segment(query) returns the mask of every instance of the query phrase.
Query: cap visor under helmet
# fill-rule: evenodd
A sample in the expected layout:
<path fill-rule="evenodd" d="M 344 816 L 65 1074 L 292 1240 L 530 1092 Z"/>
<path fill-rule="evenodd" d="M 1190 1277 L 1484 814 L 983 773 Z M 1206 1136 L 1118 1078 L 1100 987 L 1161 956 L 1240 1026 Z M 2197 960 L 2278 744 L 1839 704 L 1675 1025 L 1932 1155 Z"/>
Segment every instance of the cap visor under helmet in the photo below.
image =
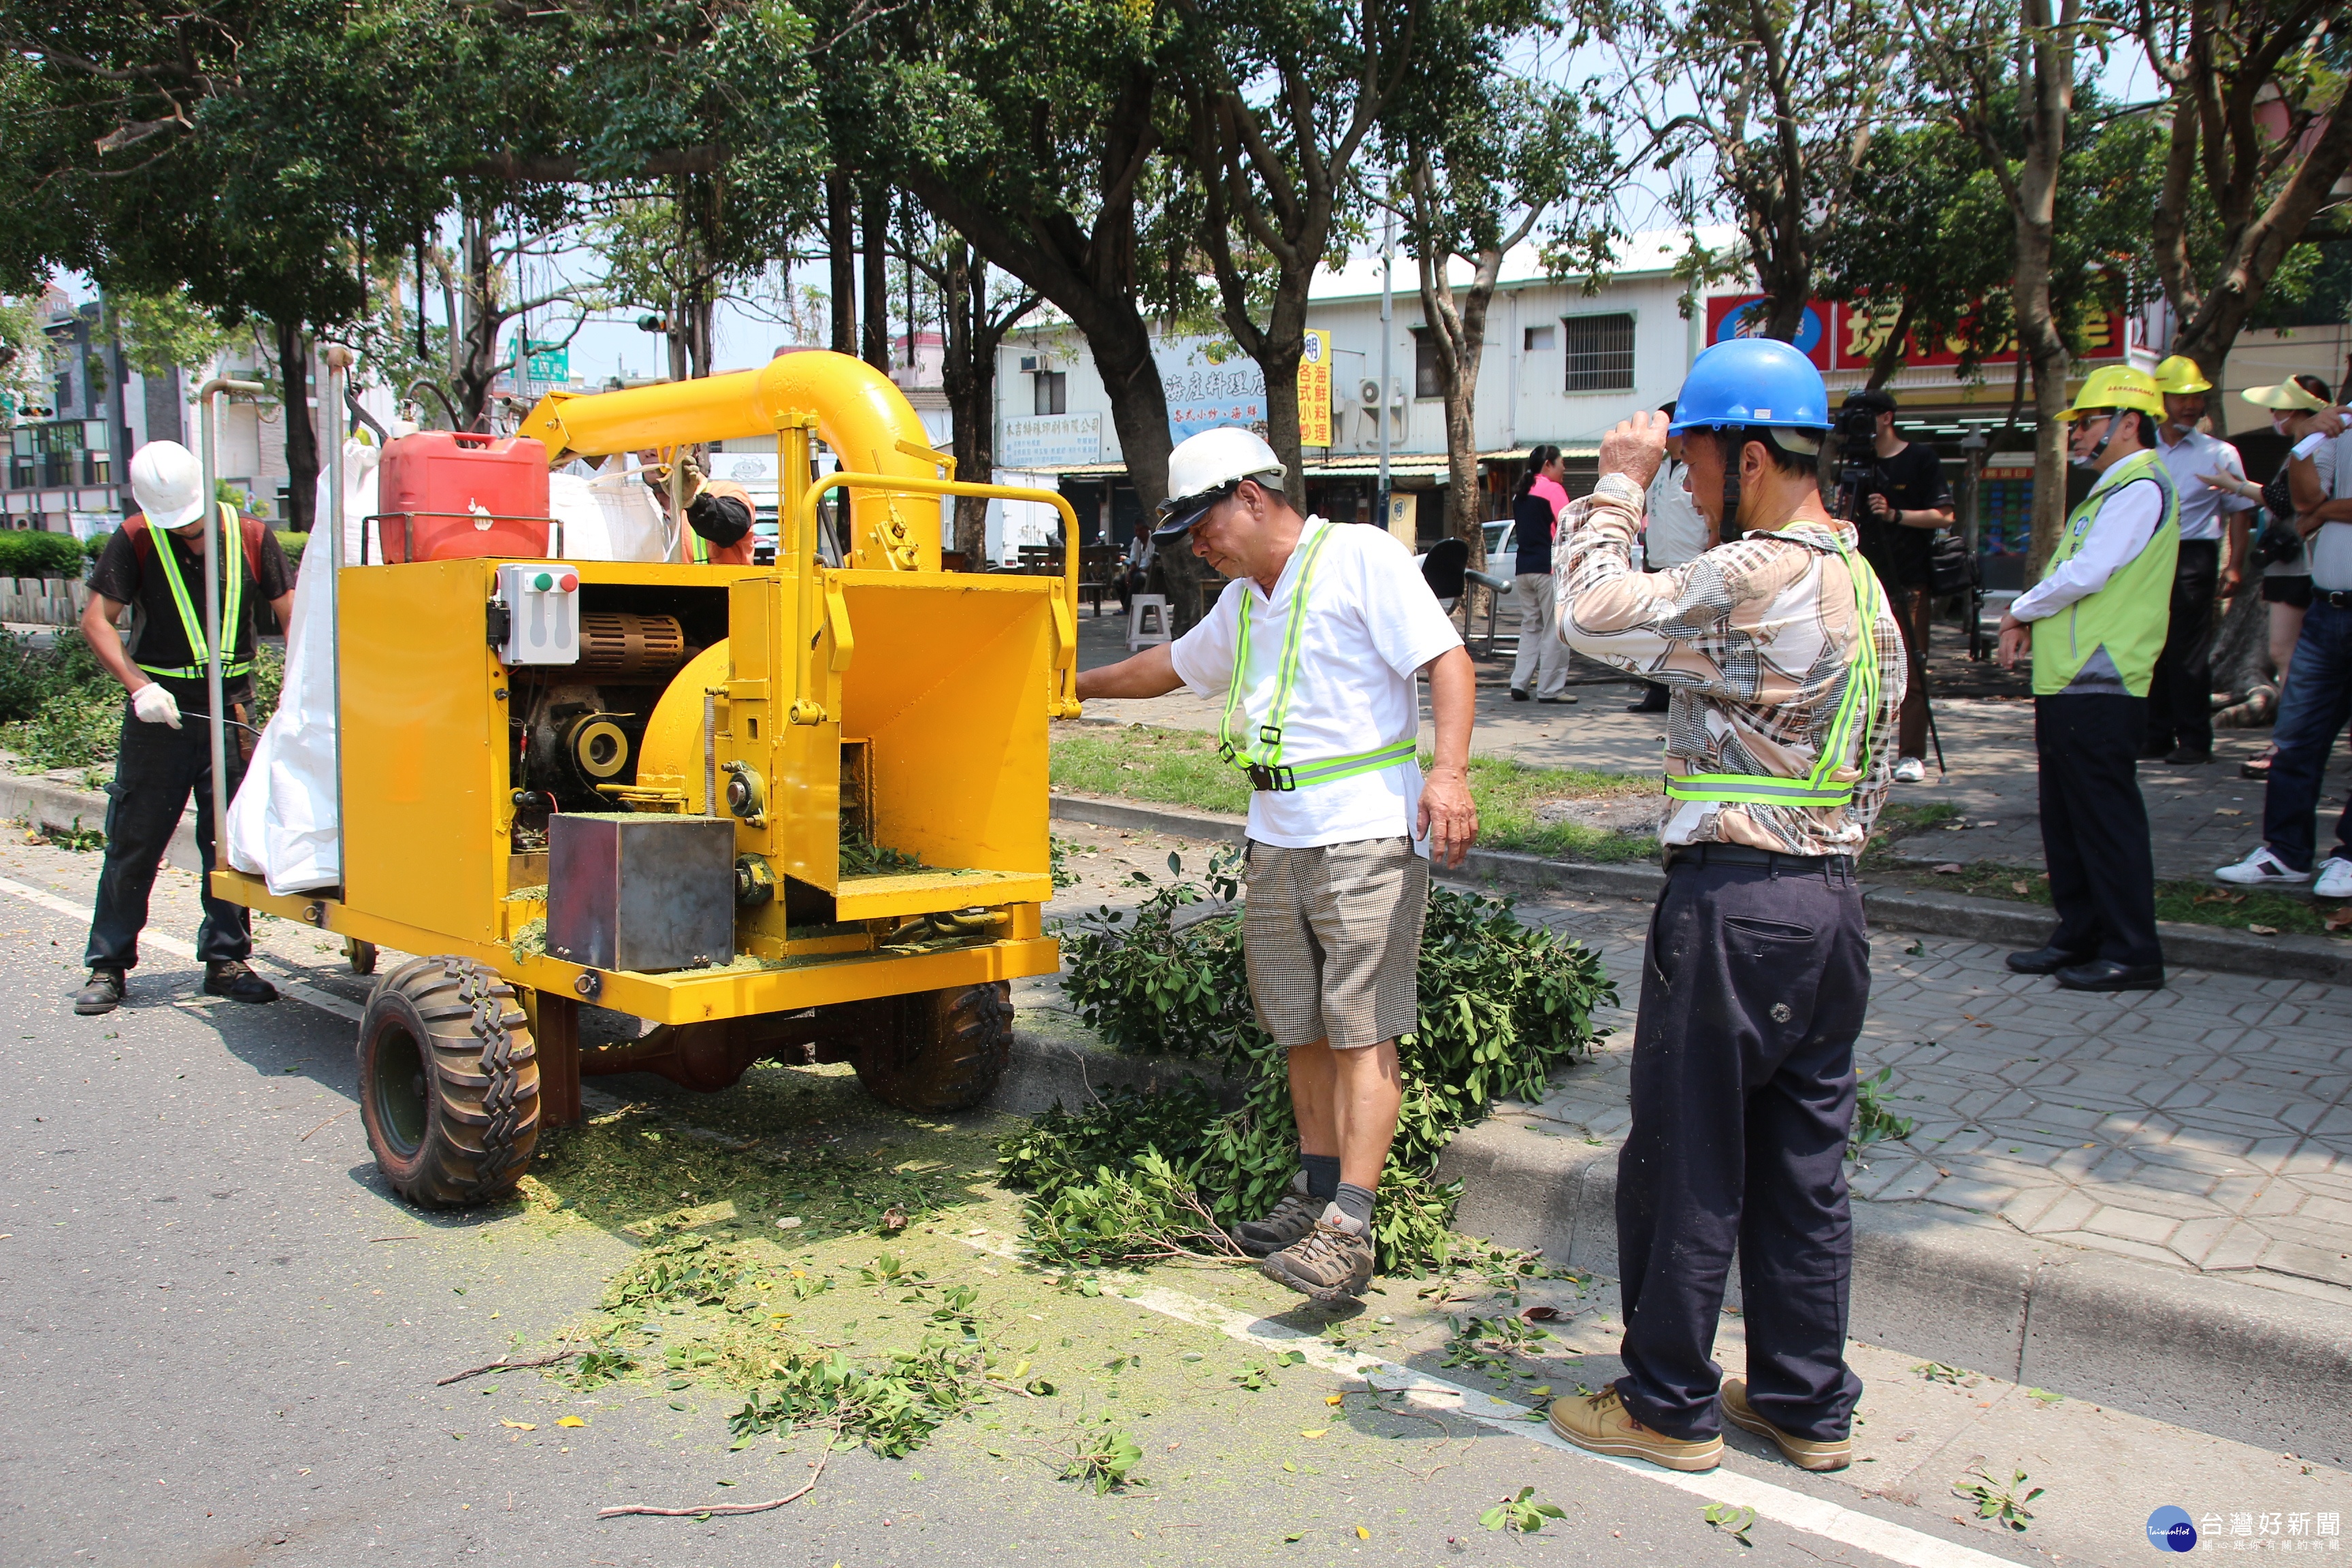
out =
<path fill-rule="evenodd" d="M 1163 520 L 1153 531 L 1152 538 L 1162 541 L 1172 539 L 1187 533 L 1213 506 L 1232 493 L 1238 484 L 1237 480 L 1203 494 L 1169 501 Z"/>

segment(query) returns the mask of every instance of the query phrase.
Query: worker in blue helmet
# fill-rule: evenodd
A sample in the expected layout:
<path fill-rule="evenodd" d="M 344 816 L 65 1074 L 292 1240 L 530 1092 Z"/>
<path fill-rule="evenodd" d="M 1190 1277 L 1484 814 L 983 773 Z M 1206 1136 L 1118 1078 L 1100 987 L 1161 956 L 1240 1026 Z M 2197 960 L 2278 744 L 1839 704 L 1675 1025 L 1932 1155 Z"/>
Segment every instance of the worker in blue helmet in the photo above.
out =
<path fill-rule="evenodd" d="M 1632 1125 L 1620 1156 L 1617 1208 L 1625 1374 L 1602 1393 L 1555 1401 L 1549 1420 L 1559 1436 L 1588 1449 L 1698 1471 L 1717 1464 L 1723 1420 L 1758 1433 L 1810 1471 L 1844 1468 L 1860 1383 L 1844 1361 L 1852 1233 L 1843 1162 L 1857 1093 L 1853 1050 L 1868 1005 L 1869 951 L 1854 865 L 1890 783 L 1894 726 L 1907 675 L 1899 628 L 1848 524 L 1832 519 L 1821 496 L 1816 462 L 1832 421 L 1822 375 L 1790 345 L 1760 338 L 1713 345 L 1691 366 L 1672 416 L 1640 413 L 1603 437 L 1596 490 L 1563 513 L 1556 552 L 1559 633 L 1573 648 L 1668 688 L 1662 842 L 1668 875 L 1650 930 L 1631 1067 Z M 1686 563 L 1643 574 L 1629 560 L 1669 434 L 1682 437 L 1692 499 L 1708 526 L 1708 548 Z M 1725 1381 L 1711 1351 L 1734 1255 L 1741 1272 L 1748 1375 Z"/>

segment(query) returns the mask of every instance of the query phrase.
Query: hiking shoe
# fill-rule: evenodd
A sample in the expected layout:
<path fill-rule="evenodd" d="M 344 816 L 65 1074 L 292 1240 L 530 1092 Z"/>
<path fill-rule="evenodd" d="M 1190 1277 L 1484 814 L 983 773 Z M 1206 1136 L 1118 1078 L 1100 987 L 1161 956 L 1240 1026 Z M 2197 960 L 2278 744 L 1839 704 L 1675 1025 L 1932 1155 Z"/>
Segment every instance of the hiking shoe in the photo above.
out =
<path fill-rule="evenodd" d="M 1906 757 L 1900 758 L 1891 775 L 1895 783 L 1916 784 L 1925 782 L 1926 774 L 1924 760 L 1919 758 Z"/>
<path fill-rule="evenodd" d="M 1748 1402 L 1744 1379 L 1727 1377 L 1721 1385 L 1720 1399 L 1724 1417 L 1744 1430 L 1770 1440 L 1788 1461 L 1804 1470 L 1818 1472 L 1840 1470 L 1850 1467 L 1853 1458 L 1852 1436 L 1832 1440 L 1809 1439 L 1787 1434 L 1755 1411 Z"/>
<path fill-rule="evenodd" d="M 1613 1384 L 1594 1394 L 1557 1397 L 1550 1405 L 1547 1418 L 1552 1431 L 1562 1439 L 1589 1451 L 1614 1457 L 1640 1458 L 1674 1470 L 1696 1472 L 1717 1468 L 1724 1447 L 1720 1436 L 1698 1439 L 1678 1439 L 1645 1427 L 1626 1411 Z"/>
<path fill-rule="evenodd" d="M 2333 899 L 2352 898 L 2352 860 L 2340 856 L 2332 856 L 2318 866 L 2313 890 L 2315 896 Z"/>
<path fill-rule="evenodd" d="M 2213 875 L 2221 881 L 2242 886 L 2296 884 L 2309 879 L 2311 872 L 2296 870 L 2288 866 L 2264 845 L 2258 847 L 2241 862 L 2217 868 Z"/>
<path fill-rule="evenodd" d="M 2198 750 L 2183 745 L 2175 748 L 2166 754 L 2163 760 L 2168 765 L 2180 766 L 2190 765 L 2205 765 L 2212 763 L 2213 755 L 2210 750 Z"/>
<path fill-rule="evenodd" d="M 1232 1235 L 1247 1255 L 1262 1258 L 1292 1246 L 1310 1234 L 1328 1201 L 1313 1197 L 1295 1188 L 1286 1193 L 1271 1212 L 1260 1220 L 1243 1222 L 1234 1226 Z"/>
<path fill-rule="evenodd" d="M 75 997 L 75 1012 L 81 1016 L 100 1016 L 110 1012 L 122 1003 L 125 993 L 125 974 L 121 969 L 95 968 L 90 971 L 87 983 Z"/>
<path fill-rule="evenodd" d="M 205 993 L 247 1004 L 268 1004 L 278 1000 L 278 992 L 270 983 L 255 973 L 244 961 L 232 960 L 208 963 L 202 989 Z"/>
<path fill-rule="evenodd" d="M 1340 1304 L 1358 1299 L 1368 1285 L 1374 1268 L 1374 1256 L 1368 1233 L 1359 1235 L 1318 1217 L 1303 1238 L 1265 1258 L 1260 1268 L 1268 1277 L 1323 1304 Z"/>

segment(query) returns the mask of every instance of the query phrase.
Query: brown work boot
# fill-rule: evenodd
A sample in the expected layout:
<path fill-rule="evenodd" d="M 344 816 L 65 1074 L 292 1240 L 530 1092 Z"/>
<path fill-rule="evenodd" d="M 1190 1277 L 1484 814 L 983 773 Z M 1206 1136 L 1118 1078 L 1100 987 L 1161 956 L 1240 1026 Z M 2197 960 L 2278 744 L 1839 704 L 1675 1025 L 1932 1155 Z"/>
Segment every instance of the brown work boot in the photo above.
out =
<path fill-rule="evenodd" d="M 1816 1472 L 1842 1470 L 1851 1465 L 1853 1454 L 1851 1436 L 1829 1441 L 1800 1437 L 1788 1434 L 1757 1413 L 1748 1402 L 1744 1379 L 1727 1378 L 1719 1391 L 1724 1417 L 1744 1430 L 1769 1439 L 1788 1461 L 1801 1468 Z"/>
<path fill-rule="evenodd" d="M 1251 1257 L 1264 1258 L 1295 1244 L 1310 1233 L 1328 1201 L 1313 1197 L 1301 1188 L 1294 1187 L 1283 1195 L 1272 1211 L 1262 1219 L 1236 1224 L 1232 1233 L 1238 1245 Z"/>
<path fill-rule="evenodd" d="M 1340 1304 L 1358 1299 L 1368 1285 L 1374 1268 L 1374 1255 L 1368 1231 L 1359 1235 L 1319 1217 L 1302 1239 L 1265 1258 L 1260 1268 L 1266 1276 L 1326 1305 Z"/>
<path fill-rule="evenodd" d="M 125 978 L 123 970 L 110 968 L 95 968 L 90 971 L 88 981 L 75 997 L 75 1012 L 81 1016 L 100 1016 L 111 1012 L 122 1002 L 125 992 Z"/>
<path fill-rule="evenodd" d="M 1549 1425 L 1559 1436 L 1589 1451 L 1610 1456 L 1638 1458 L 1677 1471 L 1707 1471 L 1718 1467 L 1723 1447 L 1720 1436 L 1701 1439 L 1678 1439 L 1645 1427 L 1626 1411 L 1614 1386 L 1592 1394 L 1555 1398 L 1549 1410 Z"/>

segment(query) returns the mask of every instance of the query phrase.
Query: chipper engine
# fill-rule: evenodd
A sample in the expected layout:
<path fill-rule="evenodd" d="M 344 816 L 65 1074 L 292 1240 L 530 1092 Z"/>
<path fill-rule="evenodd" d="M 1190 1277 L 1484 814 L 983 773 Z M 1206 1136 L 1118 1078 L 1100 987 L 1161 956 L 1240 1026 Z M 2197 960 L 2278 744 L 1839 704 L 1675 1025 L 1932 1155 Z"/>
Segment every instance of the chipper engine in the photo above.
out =
<path fill-rule="evenodd" d="M 941 572 L 937 496 L 991 495 L 1056 505 L 1075 542 L 1076 519 L 1057 494 L 959 482 L 897 387 L 858 360 L 812 351 L 749 373 L 541 402 L 504 452 L 541 443 L 545 465 L 709 441 L 773 438 L 778 451 L 778 551 L 773 567 L 573 560 L 561 554 L 560 530 L 482 507 L 369 519 L 376 562 L 334 568 L 341 885 L 288 898 L 234 870 L 214 874 L 220 896 L 413 956 L 378 976 L 360 1029 L 360 1091 L 368 1140 L 390 1184 L 424 1205 L 475 1204 L 508 1192 L 526 1169 L 541 1128 L 578 1121 L 582 1076 L 649 1070 L 698 1090 L 724 1089 L 759 1060 L 849 1061 L 871 1093 L 905 1110 L 950 1111 L 984 1099 L 1009 1060 L 1010 980 L 1058 967 L 1040 911 L 1049 896 L 1048 721 L 1075 713 L 1075 578 Z M 649 1021 L 636 1037 L 583 1050 L 579 1016 L 588 1004 Z M 813 477 L 820 438 L 841 471 Z M 818 548 L 821 525 L 837 530 L 832 567 Z"/>

